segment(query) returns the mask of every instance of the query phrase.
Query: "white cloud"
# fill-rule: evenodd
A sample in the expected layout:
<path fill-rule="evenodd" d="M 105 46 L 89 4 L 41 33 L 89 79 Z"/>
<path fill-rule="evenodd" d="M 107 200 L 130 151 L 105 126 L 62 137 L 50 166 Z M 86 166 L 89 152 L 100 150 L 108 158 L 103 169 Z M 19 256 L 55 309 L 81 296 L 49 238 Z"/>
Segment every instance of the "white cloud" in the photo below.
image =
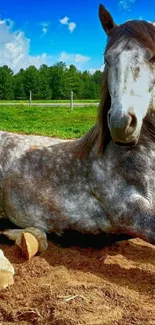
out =
<path fill-rule="evenodd" d="M 68 26 L 68 30 L 71 32 L 73 32 L 73 31 L 76 27 L 76 23 L 74 22 L 69 22 L 69 17 L 65 16 L 65 17 L 59 20 L 60 23 Z"/>
<path fill-rule="evenodd" d="M 1 34 L 0 43 L 0 66 L 7 65 L 15 72 L 16 72 L 22 68 L 26 68 L 30 65 L 35 65 L 38 69 L 41 64 L 46 63 L 49 58 L 46 53 L 40 54 L 42 55 L 37 55 L 33 56 L 29 54 L 30 48 L 30 39 L 28 39 L 22 31 L 12 31 L 13 22 L 10 20 L 0 20 L 0 36 Z"/>
<path fill-rule="evenodd" d="M 92 68 L 90 69 L 89 70 L 90 74 L 94 74 L 97 69 Z"/>
<path fill-rule="evenodd" d="M 70 55 L 65 52 L 62 52 L 59 59 L 61 61 L 67 61 L 69 59 Z"/>
<path fill-rule="evenodd" d="M 130 11 L 131 11 L 131 9 L 132 5 L 137 1 L 135 0 L 119 0 L 119 5 L 121 10 Z"/>
<path fill-rule="evenodd" d="M 68 53 L 64 51 L 59 54 L 55 55 L 48 55 L 47 53 L 43 53 L 40 55 L 30 55 L 30 39 L 26 37 L 23 31 L 19 30 L 12 30 L 13 22 L 10 20 L 0 20 L 0 66 L 7 65 L 16 73 L 22 68 L 25 69 L 32 64 L 38 68 L 43 64 L 52 65 L 59 61 L 64 61 L 68 67 L 70 64 L 74 64 L 78 69 L 83 69 L 86 63 L 90 60 L 90 56 L 85 56 L 79 53 Z M 46 27 L 44 22 L 44 26 L 42 27 L 46 28 Z"/>
<path fill-rule="evenodd" d="M 103 63 L 99 68 L 95 69 L 93 68 L 89 69 L 89 71 L 92 75 L 93 74 L 98 70 L 101 70 L 99 71 L 103 72 L 105 66 Z"/>
<path fill-rule="evenodd" d="M 75 62 L 79 62 L 84 63 L 90 60 L 90 57 L 81 55 L 79 54 L 75 54 Z"/>
<path fill-rule="evenodd" d="M 70 32 L 74 32 L 73 31 L 76 27 L 76 23 L 72 22 L 71 22 L 68 24 L 68 28 Z"/>
<path fill-rule="evenodd" d="M 43 27 L 42 30 L 44 36 L 47 32 L 48 28 L 47 27 Z"/>
<path fill-rule="evenodd" d="M 64 61 L 67 65 L 74 64 L 80 69 L 84 63 L 88 62 L 90 59 L 90 57 L 79 54 L 75 54 L 63 52 L 60 54 L 59 61 Z"/>
<path fill-rule="evenodd" d="M 13 27 L 14 23 L 11 19 L 7 18 L 3 20 L 0 20 L 0 24 L 3 25 L 1 24 L 5 24 L 11 28 Z"/>
<path fill-rule="evenodd" d="M 49 27 L 49 22 L 41 22 L 40 24 L 42 27 L 42 32 L 44 36 L 47 32 Z"/>
<path fill-rule="evenodd" d="M 68 24 L 69 19 L 66 15 L 64 18 L 59 20 L 61 24 Z"/>

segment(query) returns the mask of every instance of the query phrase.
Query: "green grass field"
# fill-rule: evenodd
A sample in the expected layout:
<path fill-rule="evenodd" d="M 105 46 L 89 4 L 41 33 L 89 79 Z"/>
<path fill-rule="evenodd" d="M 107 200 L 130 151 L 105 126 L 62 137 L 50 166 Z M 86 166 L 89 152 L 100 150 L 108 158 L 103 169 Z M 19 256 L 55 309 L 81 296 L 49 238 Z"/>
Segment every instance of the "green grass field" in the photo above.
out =
<path fill-rule="evenodd" d="M 57 137 L 69 139 L 74 138 L 79 138 L 85 133 L 95 124 L 97 113 L 97 107 L 75 107 L 72 111 L 67 107 L 34 107 L 24 106 L 0 106 L 0 130 L 20 133 L 31 134 L 37 134 L 47 136 Z"/>

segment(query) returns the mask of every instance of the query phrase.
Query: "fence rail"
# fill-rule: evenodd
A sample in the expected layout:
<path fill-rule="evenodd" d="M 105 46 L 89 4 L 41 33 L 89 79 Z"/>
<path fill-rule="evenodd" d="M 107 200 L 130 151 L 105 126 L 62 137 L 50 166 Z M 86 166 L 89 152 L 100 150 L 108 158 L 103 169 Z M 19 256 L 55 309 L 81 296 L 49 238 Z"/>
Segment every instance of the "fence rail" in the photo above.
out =
<path fill-rule="evenodd" d="M 70 107 L 70 102 L 64 103 L 47 103 L 45 102 L 41 103 L 37 103 L 33 102 L 32 101 L 31 106 L 45 106 L 58 107 L 62 106 L 60 107 Z M 0 102 L 0 106 L 29 106 L 29 103 L 28 102 L 23 103 L 15 102 Z M 89 102 L 91 103 L 79 102 L 80 103 L 74 102 L 74 107 L 78 107 L 83 106 L 81 107 L 92 106 L 98 106 L 99 103 L 94 102 L 96 103 Z"/>

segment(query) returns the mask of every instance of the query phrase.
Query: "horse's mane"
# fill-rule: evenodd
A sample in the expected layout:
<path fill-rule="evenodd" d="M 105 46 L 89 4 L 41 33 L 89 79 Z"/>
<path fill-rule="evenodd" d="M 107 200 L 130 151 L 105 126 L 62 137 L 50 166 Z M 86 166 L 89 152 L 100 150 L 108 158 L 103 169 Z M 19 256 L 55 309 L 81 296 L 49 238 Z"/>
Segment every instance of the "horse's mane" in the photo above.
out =
<path fill-rule="evenodd" d="M 154 149 L 155 141 L 155 111 L 151 112 L 152 113 L 147 114 L 143 121 L 140 137 L 138 143 L 138 144 L 149 147 L 152 147 L 152 144 Z"/>
<path fill-rule="evenodd" d="M 107 67 L 105 66 L 102 83 L 101 90 L 101 96 L 100 103 L 98 109 L 98 117 L 97 122 L 82 138 L 77 141 L 75 148 L 75 155 L 82 158 L 88 156 L 95 143 L 98 149 L 98 153 L 103 153 L 106 147 L 111 139 L 110 133 L 107 122 L 107 113 L 110 108 L 111 102 L 107 81 Z M 135 39 L 140 44 L 144 47 L 147 48 L 155 55 L 155 26 L 148 22 L 144 21 L 132 20 L 133 21 L 128 21 L 114 29 L 109 35 L 109 36 L 105 52 L 111 48 L 116 42 L 121 42 L 125 38 L 129 39 L 130 38 Z M 143 122 L 142 132 L 148 130 L 148 124 L 150 127 L 151 133 L 151 138 L 155 141 L 155 115 L 154 112 L 150 121 L 150 113 L 146 116 Z M 154 124 L 151 123 L 154 122 Z"/>
<path fill-rule="evenodd" d="M 109 36 L 109 40 L 106 48 L 106 52 L 110 47 L 112 47 L 115 42 L 119 43 L 122 39 L 127 38 L 131 38 L 136 40 L 140 44 L 144 47 L 149 49 L 150 50 L 155 53 L 155 26 L 151 23 L 145 21 L 139 20 L 131 20 L 119 26 L 110 32 Z"/>

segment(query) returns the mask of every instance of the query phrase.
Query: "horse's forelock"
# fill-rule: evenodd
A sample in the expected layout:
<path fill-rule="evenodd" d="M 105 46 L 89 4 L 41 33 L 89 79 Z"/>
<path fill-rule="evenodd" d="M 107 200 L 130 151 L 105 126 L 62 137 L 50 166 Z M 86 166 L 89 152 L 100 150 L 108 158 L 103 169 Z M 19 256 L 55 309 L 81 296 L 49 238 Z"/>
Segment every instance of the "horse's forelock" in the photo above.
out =
<path fill-rule="evenodd" d="M 110 49 L 114 44 L 115 43 L 119 43 L 122 39 L 127 38 L 131 38 L 137 40 L 139 44 L 140 44 L 144 47 L 147 48 L 155 53 L 155 28 L 154 24 L 145 21 L 137 20 L 126 21 L 125 23 L 120 25 L 114 29 L 112 31 L 109 35 L 108 43 L 107 44 L 106 51 Z"/>

